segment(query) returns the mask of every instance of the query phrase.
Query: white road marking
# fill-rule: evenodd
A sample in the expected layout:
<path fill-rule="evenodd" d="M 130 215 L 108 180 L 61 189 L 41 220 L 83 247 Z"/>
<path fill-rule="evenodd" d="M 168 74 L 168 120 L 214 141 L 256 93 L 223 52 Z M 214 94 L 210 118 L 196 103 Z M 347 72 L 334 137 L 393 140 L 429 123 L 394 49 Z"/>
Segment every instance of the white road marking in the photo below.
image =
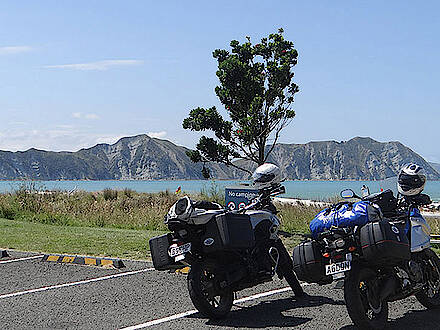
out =
<path fill-rule="evenodd" d="M 9 263 L 20 261 L 28 260 L 33 259 L 41 258 L 45 255 L 38 255 L 36 256 L 26 257 L 22 258 L 6 260 L 4 261 L 0 261 L 0 264 Z"/>
<path fill-rule="evenodd" d="M 121 330 L 131 330 L 140 329 L 167 322 L 178 319 L 186 317 L 194 314 L 198 312 L 197 310 L 192 310 L 178 314 L 173 315 L 160 319 L 153 320 L 145 323 L 133 326 L 120 329 Z"/>
<path fill-rule="evenodd" d="M 238 299 L 233 302 L 235 303 L 240 303 L 244 302 L 261 298 L 285 292 L 291 290 L 291 287 L 287 287 L 279 289 L 261 293 L 254 295 Z"/>
<path fill-rule="evenodd" d="M 154 268 L 145 268 L 147 269 L 136 270 L 138 271 L 125 272 L 111 275 L 102 277 L 96 278 L 75 282 L 66 283 L 52 286 L 48 286 L 29 290 L 18 292 L 0 295 L 0 299 L 15 297 L 23 295 L 51 290 L 61 288 L 96 282 L 116 278 L 131 275 L 137 274 L 154 270 Z"/>
<path fill-rule="evenodd" d="M 152 320 L 148 322 L 141 324 L 128 327 L 119 329 L 122 330 L 133 330 L 140 329 L 152 326 L 171 321 L 189 316 L 194 314 L 198 312 L 197 310 L 191 310 L 185 312 L 169 316 L 164 318 Z M 261 298 L 281 293 L 291 291 L 291 287 L 286 287 L 284 288 L 278 289 L 265 292 L 246 297 L 235 300 L 233 304 L 241 303 Z M 303 283 L 302 286 L 307 286 L 312 284 L 307 283 Z"/>

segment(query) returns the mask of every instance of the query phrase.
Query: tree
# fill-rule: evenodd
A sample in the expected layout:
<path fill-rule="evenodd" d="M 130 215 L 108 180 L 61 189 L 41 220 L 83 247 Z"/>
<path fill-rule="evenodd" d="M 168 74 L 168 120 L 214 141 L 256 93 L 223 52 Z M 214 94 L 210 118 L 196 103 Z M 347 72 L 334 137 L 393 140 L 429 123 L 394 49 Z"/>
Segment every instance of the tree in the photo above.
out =
<path fill-rule="evenodd" d="M 213 131 L 213 137 L 202 136 L 197 144 L 196 149 L 188 152 L 190 159 L 195 162 L 214 162 L 221 163 L 252 173 L 234 160 L 242 159 L 261 165 L 266 161 L 279 138 L 281 130 L 286 127 L 294 117 L 295 113 L 293 109 L 294 95 L 299 91 L 298 87 L 292 80 L 294 76 L 293 68 L 297 63 L 298 54 L 292 42 L 284 39 L 283 34 L 283 29 L 279 29 L 277 33 L 270 34 L 268 38 L 263 38 L 260 43 L 253 45 L 249 37 L 245 43 L 241 44 L 236 39 L 230 42 L 231 51 L 216 48 L 212 55 L 218 62 L 218 69 L 216 73 L 220 83 L 214 90 L 221 103 L 225 106 L 229 119 L 224 119 L 217 110 L 215 106 L 208 108 L 199 107 L 190 111 L 189 116 L 183 120 L 183 128 L 195 131 Z M 273 143 L 266 151 L 269 140 Z"/>

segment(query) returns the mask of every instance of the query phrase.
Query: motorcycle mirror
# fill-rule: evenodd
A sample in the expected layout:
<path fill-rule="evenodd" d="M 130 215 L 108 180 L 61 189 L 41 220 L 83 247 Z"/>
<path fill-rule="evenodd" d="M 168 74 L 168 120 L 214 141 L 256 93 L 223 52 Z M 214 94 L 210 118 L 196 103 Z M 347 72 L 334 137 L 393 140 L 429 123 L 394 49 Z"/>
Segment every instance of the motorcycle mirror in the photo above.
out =
<path fill-rule="evenodd" d="M 340 196 L 345 199 L 353 198 L 357 196 L 356 195 L 352 189 L 345 189 L 340 192 Z"/>
<path fill-rule="evenodd" d="M 364 185 L 361 187 L 362 197 L 366 197 L 370 195 L 370 191 L 368 187 L 365 185 Z"/>

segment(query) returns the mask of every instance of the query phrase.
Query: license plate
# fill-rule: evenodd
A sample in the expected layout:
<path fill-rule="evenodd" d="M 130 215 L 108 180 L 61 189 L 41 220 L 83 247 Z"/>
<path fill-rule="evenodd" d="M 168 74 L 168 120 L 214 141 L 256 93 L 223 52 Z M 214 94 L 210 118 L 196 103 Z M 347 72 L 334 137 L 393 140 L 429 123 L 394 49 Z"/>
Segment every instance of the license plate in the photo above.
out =
<path fill-rule="evenodd" d="M 170 257 L 173 257 L 181 255 L 187 253 L 191 251 L 191 243 L 187 243 L 185 244 L 180 246 L 170 247 L 169 253 Z"/>
<path fill-rule="evenodd" d="M 351 262 L 349 261 L 342 261 L 344 262 L 333 263 L 335 264 L 326 265 L 326 275 L 331 275 L 342 272 L 349 271 L 351 268 Z"/>

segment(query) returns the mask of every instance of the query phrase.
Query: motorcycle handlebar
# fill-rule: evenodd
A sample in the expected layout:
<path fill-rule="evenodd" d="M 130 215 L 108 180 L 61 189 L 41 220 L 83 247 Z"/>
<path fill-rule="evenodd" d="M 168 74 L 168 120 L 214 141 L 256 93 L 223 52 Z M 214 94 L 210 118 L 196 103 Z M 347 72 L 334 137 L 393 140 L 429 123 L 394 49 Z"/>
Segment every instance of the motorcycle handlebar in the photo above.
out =
<path fill-rule="evenodd" d="M 260 194 L 248 205 L 243 208 L 242 208 L 237 212 L 243 213 L 248 210 L 258 207 L 262 202 L 269 199 L 270 201 L 270 197 L 285 193 L 285 187 L 281 185 L 277 185 L 279 186 L 272 187 L 262 190 Z"/>

